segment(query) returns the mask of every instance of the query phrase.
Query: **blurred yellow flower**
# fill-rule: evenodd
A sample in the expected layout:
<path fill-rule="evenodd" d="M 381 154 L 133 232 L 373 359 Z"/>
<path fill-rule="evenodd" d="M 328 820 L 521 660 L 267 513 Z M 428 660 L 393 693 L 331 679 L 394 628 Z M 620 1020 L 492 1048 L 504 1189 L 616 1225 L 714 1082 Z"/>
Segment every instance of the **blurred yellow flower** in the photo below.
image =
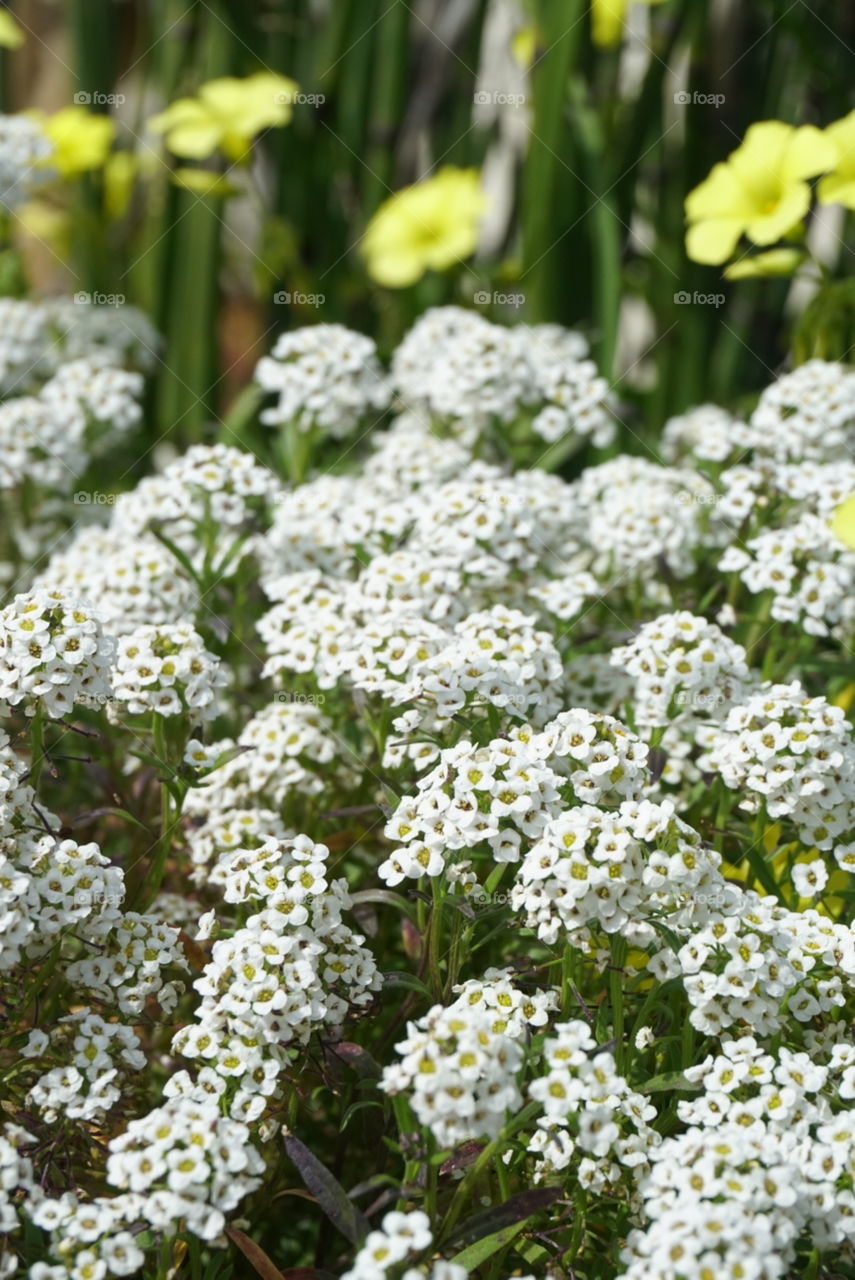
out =
<path fill-rule="evenodd" d="M 706 264 L 721 264 L 730 257 L 743 233 L 757 245 L 769 245 L 785 236 L 800 222 L 810 208 L 811 190 L 806 180 L 834 167 L 835 147 L 820 130 L 810 125 L 797 128 L 776 120 L 751 125 L 740 147 L 724 162 L 716 165 L 707 178 L 686 197 L 685 210 L 690 225 L 686 240 L 688 257 Z"/>
<path fill-rule="evenodd" d="M 838 203 L 855 210 L 855 109 L 845 117 L 826 127 L 825 136 L 835 148 L 835 162 L 832 171 L 821 180 L 818 187 L 818 198 L 824 203 Z"/>
<path fill-rule="evenodd" d="M 20 48 L 24 42 L 24 31 L 7 10 L 3 9 L 0 12 L 0 46 L 14 50 Z"/>
<path fill-rule="evenodd" d="M 148 122 L 152 130 L 163 134 L 166 147 L 177 156 L 203 160 L 218 149 L 233 162 L 244 161 L 255 137 L 265 128 L 286 125 L 292 116 L 294 99 L 299 87 L 292 79 L 269 72 L 260 72 L 243 79 L 224 77 L 212 80 L 201 86 L 196 97 L 178 99 Z"/>
<path fill-rule="evenodd" d="M 834 535 L 850 549 L 855 549 L 855 495 L 854 493 L 836 508 L 829 523 L 829 527 Z"/>
<path fill-rule="evenodd" d="M 591 0 L 592 37 L 595 43 L 602 47 L 611 47 L 619 42 L 627 12 L 633 0 Z M 649 4 L 657 3 L 661 0 L 643 0 Z"/>
<path fill-rule="evenodd" d="M 70 221 L 67 211 L 58 208 L 53 204 L 37 199 L 33 199 L 22 204 L 15 212 L 15 227 L 25 238 L 32 239 L 48 246 L 60 257 L 67 256 Z"/>
<path fill-rule="evenodd" d="M 101 167 L 106 160 L 116 133 L 116 123 L 106 115 L 90 112 L 84 105 L 74 105 L 61 109 L 49 117 L 39 112 L 29 113 L 41 122 L 44 134 L 53 145 L 53 151 L 43 162 L 44 166 L 57 171 L 61 177 L 70 177 Z"/>
<path fill-rule="evenodd" d="M 381 205 L 367 227 L 361 249 L 369 273 L 378 283 L 390 287 L 402 287 L 415 283 L 428 270 L 444 270 L 470 255 L 477 245 L 479 220 L 486 204 L 478 170 L 445 166 L 434 175 L 395 193 Z"/>

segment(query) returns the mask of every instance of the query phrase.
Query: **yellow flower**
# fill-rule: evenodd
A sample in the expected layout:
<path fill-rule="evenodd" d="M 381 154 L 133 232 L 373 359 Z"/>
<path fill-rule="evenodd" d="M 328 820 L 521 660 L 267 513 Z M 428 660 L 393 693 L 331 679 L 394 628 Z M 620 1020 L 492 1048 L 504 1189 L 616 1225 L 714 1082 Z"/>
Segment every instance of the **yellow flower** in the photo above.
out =
<path fill-rule="evenodd" d="M 853 494 L 836 507 L 829 524 L 832 533 L 843 543 L 851 549 L 855 549 L 855 494 Z"/>
<path fill-rule="evenodd" d="M 33 199 L 19 206 L 15 213 L 15 227 L 26 237 L 48 245 L 60 257 L 67 255 L 69 247 L 68 240 L 70 222 L 68 213 L 45 201 Z"/>
<path fill-rule="evenodd" d="M 477 245 L 479 220 L 486 203 L 477 170 L 446 166 L 435 175 L 395 193 L 383 203 L 369 223 L 361 246 L 369 273 L 378 283 L 390 287 L 404 287 L 417 281 L 428 270 L 444 270 L 470 255 Z"/>
<path fill-rule="evenodd" d="M 833 167 L 836 151 L 827 137 L 814 126 L 793 127 L 776 120 L 751 125 L 740 147 L 725 162 L 715 165 L 708 177 L 686 197 L 685 208 L 688 221 L 687 250 L 689 257 L 701 263 L 720 264 L 730 257 L 743 233 L 757 245 L 770 245 L 787 235 L 802 219 L 810 207 L 811 189 L 805 180 Z"/>
<path fill-rule="evenodd" d="M 3 9 L 0 12 L 0 46 L 15 50 L 21 47 L 24 42 L 24 31 L 7 10 Z"/>
<path fill-rule="evenodd" d="M 292 79 L 269 72 L 260 72 L 243 79 L 227 77 L 212 80 L 201 86 L 196 97 L 178 99 L 148 122 L 151 130 L 164 134 L 165 146 L 178 157 L 204 159 L 218 149 L 234 163 L 245 159 L 257 134 L 269 127 L 286 125 L 291 117 L 298 86 Z"/>
<path fill-rule="evenodd" d="M 602 47 L 614 46 L 620 39 L 627 12 L 632 0 L 591 0 L 592 38 L 596 44 Z M 644 0 L 649 4 L 661 2 L 659 0 Z"/>
<path fill-rule="evenodd" d="M 72 105 L 64 108 L 49 116 L 34 112 L 29 114 L 41 121 L 44 134 L 53 145 L 53 152 L 43 160 L 44 166 L 57 171 L 61 177 L 70 177 L 101 167 L 106 160 L 116 133 L 116 123 L 106 115 L 91 112 L 83 105 Z"/>
<path fill-rule="evenodd" d="M 826 127 L 825 136 L 835 148 L 835 162 L 832 171 L 820 181 L 818 188 L 818 198 L 824 203 L 838 203 L 855 210 L 855 109 L 845 117 Z"/>

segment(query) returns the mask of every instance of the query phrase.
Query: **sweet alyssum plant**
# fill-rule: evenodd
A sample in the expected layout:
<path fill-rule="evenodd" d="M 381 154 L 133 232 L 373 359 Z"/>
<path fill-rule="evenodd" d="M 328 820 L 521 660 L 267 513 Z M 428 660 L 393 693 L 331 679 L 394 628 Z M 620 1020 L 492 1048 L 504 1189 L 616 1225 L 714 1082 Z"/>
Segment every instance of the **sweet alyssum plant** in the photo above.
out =
<path fill-rule="evenodd" d="M 2 500 L 17 516 L 5 529 L 0 645 L 0 909 L 3 1275 L 55 1280 L 118 1276 L 341 1275 L 356 1280 L 522 1276 L 641 1280 L 760 1280 L 854 1274 L 855 1050 L 851 1043 L 855 938 L 848 922 L 855 864 L 855 749 L 851 728 L 854 555 L 831 524 L 855 486 L 855 373 L 815 360 L 773 381 L 746 420 L 709 404 L 666 423 L 657 453 L 610 455 L 619 408 L 578 335 L 553 326 L 504 328 L 452 307 L 426 313 L 385 366 L 366 337 L 322 324 L 283 337 L 258 368 L 267 444 L 255 457 L 228 440 L 194 446 L 130 489 L 103 488 L 116 438 L 129 442 L 140 416 L 138 366 L 155 339 L 132 312 L 105 326 L 97 309 L 3 302 Z M 576 452 L 574 479 L 549 470 Z"/>

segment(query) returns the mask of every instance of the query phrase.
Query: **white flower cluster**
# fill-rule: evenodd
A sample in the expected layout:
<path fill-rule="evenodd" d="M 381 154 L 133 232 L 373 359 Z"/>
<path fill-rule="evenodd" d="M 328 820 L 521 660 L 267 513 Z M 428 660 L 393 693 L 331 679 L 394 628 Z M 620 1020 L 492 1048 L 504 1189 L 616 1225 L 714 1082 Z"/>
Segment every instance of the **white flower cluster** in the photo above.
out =
<path fill-rule="evenodd" d="M 603 581 L 621 581 L 635 575 L 659 579 L 663 562 L 676 577 L 685 577 L 694 569 L 696 552 L 710 542 L 709 517 L 715 498 L 715 489 L 703 475 L 690 469 L 659 466 L 644 459 L 624 455 L 586 470 L 570 487 L 569 498 L 573 506 L 578 541 L 589 550 L 587 567 Z"/>
<path fill-rule="evenodd" d="M 663 428 L 661 446 L 663 458 L 670 463 L 690 463 L 705 462 L 724 463 L 735 454 L 741 454 L 751 446 L 752 436 L 747 424 L 715 404 L 703 404 L 667 420 Z"/>
<path fill-rule="evenodd" d="M 749 516 L 756 530 L 743 540 L 726 548 L 718 566 L 724 572 L 737 574 L 751 593 L 772 592 L 770 616 L 777 621 L 796 624 L 810 635 L 851 634 L 855 618 L 852 586 L 855 581 L 855 554 L 843 544 L 828 525 L 834 509 L 855 490 L 855 464 L 842 460 L 832 463 L 765 464 L 761 467 L 731 469 L 720 477 L 725 488 L 718 514 L 737 525 Z"/>
<path fill-rule="evenodd" d="M 233 756 L 206 776 L 188 798 L 188 811 L 208 815 L 219 820 L 232 817 L 239 808 L 264 806 L 277 811 L 296 793 L 307 796 L 320 794 L 336 776 L 333 763 L 342 744 L 328 717 L 313 703 L 287 700 L 273 702 L 249 720 L 235 742 L 227 739 L 212 745 L 211 753 Z"/>
<path fill-rule="evenodd" d="M 186 623 L 173 626 L 145 625 L 120 638 L 112 676 L 114 699 L 133 716 L 150 712 L 166 717 L 187 714 L 199 720 L 211 719 L 219 713 L 215 693 L 227 683 L 227 675 L 221 668 L 219 659 L 205 648 L 203 640 L 192 625 Z"/>
<path fill-rule="evenodd" d="M 451 480 L 464 471 L 471 460 L 470 452 L 459 440 L 434 434 L 430 418 L 425 412 L 414 412 L 405 410 L 396 416 L 385 431 L 373 434 L 370 440 L 371 452 L 364 462 L 363 477 L 375 492 L 383 492 L 394 498 L 403 492 L 428 491 L 431 487 Z"/>
<path fill-rule="evenodd" d="M 75 841 L 41 833 L 36 821 L 35 797 L 31 787 L 21 779 L 21 765 L 9 748 L 5 734 L 0 741 L 0 953 L 0 972 L 10 972 L 25 958 L 33 958 L 56 943 L 66 930 L 74 930 L 97 945 L 119 919 L 124 890 L 122 870 L 111 865 L 95 843 L 79 845 Z M 43 812 L 44 820 L 58 828 L 60 820 Z"/>
<path fill-rule="evenodd" d="M 0 405 L 0 489 L 15 489 L 27 480 L 38 488 L 68 492 L 95 452 L 118 435 L 128 433 L 141 423 L 142 375 L 111 365 L 109 351 L 64 363 L 36 394 L 15 397 Z"/>
<path fill-rule="evenodd" d="M 527 353 L 522 330 L 495 325 L 477 313 L 452 306 L 429 309 L 414 325 L 395 350 L 390 374 L 405 406 L 444 420 L 472 436 L 494 419 L 509 423 L 523 407 L 534 403 L 540 398 L 535 372 Z"/>
<path fill-rule="evenodd" d="M 29 479 L 48 490 L 67 491 L 74 480 L 85 468 L 88 457 L 84 443 L 85 419 L 80 407 L 72 401 L 50 403 L 37 396 L 20 396 L 0 404 L 0 489 L 16 489 Z"/>
<path fill-rule="evenodd" d="M 598 374 L 596 365 L 592 360 L 559 361 L 541 372 L 539 389 L 549 403 L 535 415 L 531 425 L 534 433 L 551 444 L 571 434 L 579 438 L 589 438 L 596 447 L 603 448 L 612 443 L 616 435 L 615 406 L 607 381 Z"/>
<path fill-rule="evenodd" d="M 153 528 L 162 530 L 200 569 L 204 569 L 206 554 L 220 562 L 215 572 L 219 578 L 235 539 L 241 534 L 253 532 L 255 525 L 282 496 L 283 486 L 269 469 L 257 463 L 252 455 L 224 444 L 196 445 L 167 465 L 160 474 L 145 478 L 131 492 L 118 496 L 110 524 L 119 543 L 132 540 Z"/>
<path fill-rule="evenodd" d="M 0 1242 L 0 1279 L 13 1280 L 19 1273 L 19 1261 L 12 1239 L 12 1233 L 20 1229 L 19 1208 L 22 1192 L 32 1195 L 37 1185 L 31 1158 L 22 1153 L 21 1149 L 31 1145 L 36 1139 L 20 1126 L 6 1122 L 0 1130 L 0 1232 L 4 1238 Z"/>
<path fill-rule="evenodd" d="M 588 801 L 615 806 L 628 797 L 640 798 L 648 783 L 647 747 L 612 717 L 575 709 L 561 713 L 538 733 L 525 724 L 480 748 L 467 739 L 440 751 L 437 765 L 419 780 L 415 796 L 403 797 L 385 828 L 386 837 L 401 843 L 379 869 L 379 875 L 392 886 L 404 879 L 448 873 L 467 878 L 468 861 L 450 856 L 460 851 L 480 852 L 492 863 L 518 862 L 543 834 L 549 821 L 560 818 L 568 806 Z"/>
<path fill-rule="evenodd" d="M 758 454 L 770 456 L 780 461 L 798 461 L 812 459 L 828 462 L 831 458 L 850 459 L 855 438 L 855 371 L 840 364 L 813 358 L 775 381 L 763 392 L 750 420 L 749 443 Z"/>
<path fill-rule="evenodd" d="M 654 930 L 644 921 L 655 915 L 675 916 L 677 924 L 692 913 L 694 894 L 718 883 L 718 855 L 702 846 L 699 834 L 675 816 L 673 802 L 624 801 L 614 813 L 586 804 L 550 819 L 523 859 L 510 897 L 513 910 L 522 911 L 540 938 L 552 945 L 565 930 L 574 946 L 586 945 L 589 925 L 608 934 L 617 933 L 639 943 L 649 942 Z"/>
<path fill-rule="evenodd" d="M 703 1083 L 703 1098 L 679 1104 L 680 1119 L 691 1127 L 679 1135 L 666 1138 L 652 1154 L 652 1169 L 640 1180 L 647 1226 L 631 1230 L 623 1256 L 626 1267 L 620 1280 L 671 1280 L 675 1273 L 690 1280 L 706 1280 L 706 1276 L 779 1280 L 792 1273 L 798 1240 L 806 1239 L 822 1250 L 855 1238 L 855 1198 L 849 1186 L 855 1161 L 855 1134 L 847 1111 L 835 1112 L 822 1092 L 832 1072 L 809 1054 L 781 1048 L 775 1055 L 765 1052 L 751 1035 L 722 1042 L 722 1052 L 685 1072 L 688 1080 Z M 852 1058 L 850 1045 L 832 1053 L 833 1068 Z"/>
<path fill-rule="evenodd" d="M 95 955 L 84 955 L 66 965 L 65 976 L 72 987 L 88 992 L 91 998 L 118 1009 L 123 1014 L 140 1014 L 148 1000 L 155 997 L 162 1011 L 167 1014 L 173 1011 L 184 988 L 182 979 L 165 979 L 164 970 L 171 969 L 186 970 L 186 962 L 178 929 L 162 923 L 153 916 L 126 910 L 107 933 L 99 933 L 99 949 Z"/>
<path fill-rule="evenodd" d="M 207 883 L 212 870 L 220 861 L 236 850 L 254 850 L 270 839 L 282 840 L 291 834 L 284 825 L 280 816 L 274 811 L 260 807 L 244 808 L 231 807 L 223 810 L 214 809 L 206 819 L 188 835 L 188 851 L 192 862 L 194 882 L 201 885 Z"/>
<path fill-rule="evenodd" d="M 549 633 L 536 628 L 534 619 L 516 610 L 495 606 L 491 609 L 473 613 L 456 625 L 450 640 L 430 656 L 424 657 L 411 668 L 406 687 L 393 700 L 397 702 L 428 702 L 442 716 L 484 705 L 501 708 L 515 718 L 536 720 L 542 724 L 555 715 L 561 706 L 560 685 L 563 672 L 560 656 Z"/>
<path fill-rule="evenodd" d="M 440 1147 L 449 1148 L 469 1139 L 496 1136 L 503 1126 L 506 1112 L 520 1106 L 522 1099 L 516 1078 L 524 1060 L 523 1045 L 529 1026 L 542 1026 L 555 1001 L 553 993 L 538 991 L 527 997 L 514 993 L 504 973 L 488 972 L 483 983 L 465 984 L 451 1006 L 435 1005 L 422 1019 L 408 1024 L 406 1038 L 395 1047 L 402 1060 L 384 1069 L 381 1086 L 389 1094 L 406 1092 L 419 1122 L 429 1127 Z"/>
<path fill-rule="evenodd" d="M 594 363 L 586 359 L 587 345 L 581 336 L 556 325 L 508 328 L 493 324 L 479 314 L 451 306 L 431 309 L 419 319 L 397 348 L 392 361 L 392 378 L 407 409 L 430 415 L 449 425 L 461 438 L 471 442 L 494 422 L 508 424 L 525 411 L 532 414 L 531 431 L 549 443 L 572 434 L 581 440 L 589 436 L 598 447 L 610 443 L 615 433 L 612 398 L 606 381 L 598 375 Z"/>
<path fill-rule="evenodd" d="M 127 433 L 138 425 L 142 416 L 139 402 L 143 389 L 142 375 L 116 366 L 112 362 L 112 352 L 99 351 L 94 355 L 76 359 L 62 365 L 40 391 L 39 398 L 47 407 L 69 420 L 73 408 L 78 408 L 85 416 L 86 425 L 93 424 L 104 432 L 108 427 L 111 435 Z"/>
<path fill-rule="evenodd" d="M 106 630 L 116 636 L 124 635 L 142 625 L 178 624 L 198 607 L 199 595 L 198 587 L 172 554 L 152 535 L 143 534 L 120 541 L 109 529 L 84 526 L 52 556 L 47 568 L 36 579 L 36 587 L 57 587 L 98 602 L 98 614 Z"/>
<path fill-rule="evenodd" d="M 656 1109 L 643 1095 L 633 1091 L 617 1070 L 612 1052 L 599 1050 L 589 1025 L 580 1020 L 557 1024 L 544 1046 L 545 1072 L 529 1085 L 529 1096 L 541 1103 L 544 1109 L 527 1149 L 538 1157 L 534 1178 L 538 1182 L 567 1168 L 577 1151 L 583 1153 L 574 1172 L 580 1185 L 613 1195 L 628 1173 L 635 1178 L 648 1165 L 649 1153 L 662 1140 L 650 1122 L 656 1118 Z"/>
<path fill-rule="evenodd" d="M 144 372 L 152 367 L 161 339 L 145 314 L 130 306 L 102 306 L 72 298 L 59 297 L 38 301 L 9 298 L 0 299 L 0 389 L 3 395 L 30 393 L 37 389 L 66 363 L 97 356 L 117 368 L 128 364 Z"/>
<path fill-rule="evenodd" d="M 264 392 L 278 394 L 277 404 L 262 411 L 262 421 L 273 426 L 293 423 L 302 433 L 317 429 L 339 440 L 352 434 L 369 415 L 376 418 L 387 406 L 390 398 L 390 388 L 377 359 L 375 345 L 372 340 L 339 324 L 320 324 L 294 330 L 279 337 L 270 356 L 261 357 L 254 377 Z"/>
<path fill-rule="evenodd" d="M 714 1036 L 740 1026 L 751 1029 L 758 1035 L 775 1035 L 792 1018 L 796 1024 L 808 1024 L 816 1017 L 840 1007 L 855 972 L 855 938 L 850 927 L 833 922 L 813 909 L 798 913 L 781 906 L 773 896 L 763 897 L 720 882 L 698 892 L 694 928 L 681 930 L 687 939 L 677 953 L 659 951 L 650 964 L 659 981 L 680 974 L 691 1008 L 689 1020 L 702 1033 Z"/>
<path fill-rule="evenodd" d="M 849 723 L 842 708 L 829 704 L 825 698 L 809 696 L 798 681 L 788 685 L 766 685 L 729 711 L 726 718 L 712 735 L 707 765 L 721 775 L 726 786 L 739 794 L 738 804 L 749 812 L 765 811 L 771 819 L 789 818 L 805 846 L 831 850 L 838 838 L 851 832 L 855 823 L 855 751 Z"/>
<path fill-rule="evenodd" d="M 223 1233 L 226 1213 L 235 1208 L 243 1197 L 260 1185 L 264 1162 L 250 1141 L 250 1132 L 244 1124 L 222 1116 L 215 1102 L 201 1102 L 178 1096 L 141 1118 L 130 1122 L 125 1133 L 110 1140 L 106 1174 L 110 1185 L 129 1191 L 138 1215 L 157 1229 L 173 1234 L 183 1219 L 194 1234 L 205 1240 L 214 1240 Z"/>
<path fill-rule="evenodd" d="M 196 1022 L 177 1033 L 173 1047 L 187 1058 L 200 1060 L 208 1070 L 201 1084 L 223 1094 L 232 1080 L 229 1114 L 240 1119 L 255 1120 L 278 1085 L 276 1080 L 287 1060 L 284 1045 L 306 1042 L 314 1030 L 343 1022 L 350 1009 L 368 1005 L 380 981 L 371 953 L 362 945 L 364 939 L 343 922 L 342 913 L 352 905 L 344 880 L 327 880 L 328 849 L 301 835 L 284 839 L 270 838 L 254 849 L 239 849 L 222 857 L 211 876 L 212 883 L 221 886 L 226 903 L 260 906 L 232 936 L 214 943 L 210 961 L 194 986 L 201 997 Z"/>
<path fill-rule="evenodd" d="M 49 1123 L 55 1122 L 62 1114 L 73 1120 L 90 1121 L 101 1118 L 122 1096 L 122 1085 L 129 1072 L 140 1072 L 146 1065 L 145 1055 L 141 1052 L 139 1039 L 131 1027 L 107 1021 L 90 1009 L 86 1008 L 60 1019 L 49 1035 L 41 1030 L 33 1031 L 21 1053 L 23 1057 L 38 1059 L 43 1066 L 45 1059 L 59 1060 L 59 1064 L 42 1073 L 30 1088 L 26 1100 Z"/>
<path fill-rule="evenodd" d="M 37 305 L 42 306 L 48 333 L 64 360 L 74 360 L 100 354 L 116 365 L 129 365 L 144 372 L 150 372 L 157 364 L 161 338 L 153 324 L 145 313 L 131 305 L 102 305 L 82 299 L 77 295 L 70 298 L 54 298 Z"/>
<path fill-rule="evenodd" d="M 528 844 L 541 834 L 549 817 L 561 812 L 560 776 L 533 757 L 522 737 L 499 738 L 480 748 L 467 739 L 440 752 L 439 763 L 419 781 L 416 796 L 403 798 L 386 826 L 386 837 L 402 843 L 379 868 L 379 876 L 392 887 L 406 878 L 441 875 L 459 851 L 485 851 L 494 862 L 518 862 L 523 840 Z"/>
<path fill-rule="evenodd" d="M 649 748 L 617 719 L 578 708 L 562 711 L 540 733 L 529 737 L 529 750 L 534 758 L 546 760 L 553 771 L 567 779 L 573 795 L 582 801 L 607 806 L 629 798 L 640 799 L 650 781 L 648 762 Z"/>
<path fill-rule="evenodd" d="M 113 638 L 106 635 L 92 607 L 64 589 L 37 589 L 19 595 L 0 612 L 0 701 L 16 706 L 23 703 L 28 715 L 40 707 L 55 719 L 71 712 L 75 704 L 104 702 L 111 695 L 110 668 L 115 646 Z"/>
<path fill-rule="evenodd" d="M 413 1254 L 425 1252 L 433 1240 L 429 1217 L 423 1212 L 418 1210 L 403 1212 L 395 1210 L 384 1215 L 380 1228 L 369 1232 L 358 1251 L 352 1268 L 343 1274 L 342 1280 L 384 1280 L 390 1270 L 399 1268 Z M 401 1280 L 466 1280 L 468 1269 L 457 1264 L 440 1260 L 423 1267 L 409 1267 L 401 1274 Z M 534 1280 L 531 1276 L 522 1280 Z"/>
<path fill-rule="evenodd" d="M 611 662 L 633 678 L 632 704 L 635 723 L 646 728 L 667 725 L 679 712 L 690 713 L 699 720 L 720 719 L 726 709 L 740 699 L 751 682 L 743 647 L 725 636 L 719 626 L 687 611 L 662 615 L 643 625 L 632 640 L 612 651 Z"/>

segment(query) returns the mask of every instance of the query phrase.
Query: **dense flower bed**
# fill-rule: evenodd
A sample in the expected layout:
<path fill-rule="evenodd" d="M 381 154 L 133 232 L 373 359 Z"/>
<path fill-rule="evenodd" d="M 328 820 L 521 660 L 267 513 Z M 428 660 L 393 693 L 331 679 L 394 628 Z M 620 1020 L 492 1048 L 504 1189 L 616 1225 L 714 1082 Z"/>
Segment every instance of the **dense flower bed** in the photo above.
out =
<path fill-rule="evenodd" d="M 286 334 L 257 368 L 274 468 L 230 440 L 193 446 L 130 489 L 117 458 L 140 420 L 141 373 L 158 339 L 134 313 L 8 300 L 2 303 L 0 482 L 7 507 L 0 628 L 0 964 L 3 1006 L 0 1225 L 7 1234 L 0 1274 L 54 1280 L 126 1275 L 212 1277 L 299 1266 L 361 1280 L 523 1275 L 638 1280 L 758 1280 L 854 1273 L 855 1049 L 851 1042 L 855 936 L 848 922 L 855 865 L 855 744 L 852 733 L 855 555 L 833 529 L 833 513 L 855 489 L 855 373 L 817 360 L 781 375 L 744 420 L 709 404 L 668 422 L 653 456 L 615 452 L 620 408 L 577 335 L 554 326 L 503 328 L 454 307 L 427 312 L 384 366 L 369 338 L 325 324 Z M 316 1204 L 292 1223 L 284 1196 L 309 1192 Z"/>

